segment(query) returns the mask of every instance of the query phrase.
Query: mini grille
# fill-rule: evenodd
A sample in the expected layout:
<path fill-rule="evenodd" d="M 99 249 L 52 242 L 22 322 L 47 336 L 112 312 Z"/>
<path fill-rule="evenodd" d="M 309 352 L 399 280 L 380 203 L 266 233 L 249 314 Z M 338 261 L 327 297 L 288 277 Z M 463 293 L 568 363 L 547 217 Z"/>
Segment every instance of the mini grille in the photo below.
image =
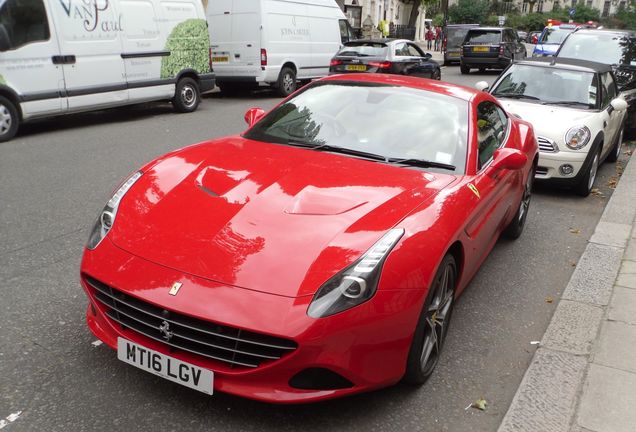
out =
<path fill-rule="evenodd" d="M 130 329 L 170 347 L 172 351 L 182 350 L 236 366 L 255 368 L 265 361 L 277 360 L 297 348 L 297 344 L 290 340 L 261 334 L 197 319 L 160 308 L 135 298 L 85 275 L 85 281 L 93 290 L 94 297 L 107 308 L 106 315 L 124 328 Z M 169 329 L 170 337 L 166 338 Z"/>
<path fill-rule="evenodd" d="M 554 141 L 544 137 L 537 137 L 538 147 L 539 145 L 539 150 L 543 152 L 549 152 L 554 153 L 559 152 L 558 147 Z"/>

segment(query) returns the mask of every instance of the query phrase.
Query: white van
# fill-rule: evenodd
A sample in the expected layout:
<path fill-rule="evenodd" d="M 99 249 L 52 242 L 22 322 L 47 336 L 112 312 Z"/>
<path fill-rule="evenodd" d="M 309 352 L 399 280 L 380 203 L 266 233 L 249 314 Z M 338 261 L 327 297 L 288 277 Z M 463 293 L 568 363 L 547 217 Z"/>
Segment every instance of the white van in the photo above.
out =
<path fill-rule="evenodd" d="M 214 79 L 209 58 L 209 41 L 202 0 L 0 0 L 0 142 L 11 139 L 17 131 L 19 124 L 40 117 L 98 109 L 155 100 L 171 100 L 179 113 L 195 111 L 200 101 L 200 92 L 214 88 Z"/>
<path fill-rule="evenodd" d="M 308 80 L 328 75 L 330 61 L 343 43 L 353 38 L 353 31 L 343 13 L 334 0 L 211 0 L 208 5 L 206 14 L 208 19 L 213 66 L 216 74 L 217 84 L 223 92 L 232 92 L 241 87 L 268 85 L 276 87 L 280 96 L 287 96 L 296 89 L 297 80 Z"/>

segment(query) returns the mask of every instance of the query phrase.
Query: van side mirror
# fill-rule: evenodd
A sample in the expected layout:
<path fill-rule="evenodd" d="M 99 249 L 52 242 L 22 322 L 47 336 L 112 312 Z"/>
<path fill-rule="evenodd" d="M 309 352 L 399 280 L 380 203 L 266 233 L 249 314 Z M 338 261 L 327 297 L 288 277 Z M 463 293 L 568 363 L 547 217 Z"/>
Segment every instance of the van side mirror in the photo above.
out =
<path fill-rule="evenodd" d="M 11 44 L 8 33 L 4 24 L 0 24 L 0 52 L 8 51 L 11 47 Z"/>
<path fill-rule="evenodd" d="M 244 117 L 245 122 L 249 125 L 247 126 L 251 127 L 252 126 L 264 116 L 265 112 L 263 109 L 256 107 L 248 109 Z"/>
<path fill-rule="evenodd" d="M 476 88 L 480 91 L 487 91 L 489 88 L 489 84 L 485 81 L 480 81 L 475 84 L 475 88 Z"/>

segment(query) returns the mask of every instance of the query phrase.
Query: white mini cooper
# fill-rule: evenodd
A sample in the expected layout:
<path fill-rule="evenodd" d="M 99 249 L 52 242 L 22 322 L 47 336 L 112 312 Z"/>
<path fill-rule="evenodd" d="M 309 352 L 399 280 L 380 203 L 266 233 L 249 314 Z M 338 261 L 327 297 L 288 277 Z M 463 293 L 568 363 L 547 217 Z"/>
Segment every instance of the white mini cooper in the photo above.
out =
<path fill-rule="evenodd" d="M 502 72 L 489 91 L 494 96 L 498 98 L 507 111 L 533 124 L 540 151 L 539 161 L 535 175 L 536 180 L 546 180 L 572 187 L 577 194 L 587 196 L 593 187 L 599 164 L 606 160 L 613 162 L 619 158 L 623 137 L 623 125 L 627 104 L 618 94 L 614 76 L 609 65 L 572 59 L 547 58 L 516 62 Z M 477 87 L 485 91 L 489 85 L 485 82 L 478 82 Z"/>

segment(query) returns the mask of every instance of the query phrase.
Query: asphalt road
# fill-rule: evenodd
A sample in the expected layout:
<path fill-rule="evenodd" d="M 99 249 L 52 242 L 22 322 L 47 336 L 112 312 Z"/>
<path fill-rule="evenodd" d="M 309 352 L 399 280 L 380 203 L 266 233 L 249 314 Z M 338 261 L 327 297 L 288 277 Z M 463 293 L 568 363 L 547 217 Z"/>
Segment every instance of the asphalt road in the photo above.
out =
<path fill-rule="evenodd" d="M 278 100 L 268 91 L 231 99 L 209 95 L 195 114 L 175 115 L 169 105 L 148 105 L 46 120 L 25 127 L 15 140 L 0 145 L 0 397 L 0 419 L 21 411 L 19 417 L 2 432 L 106 430 L 261 431 L 333 430 L 370 431 L 494 431 L 501 421 L 536 347 L 530 343 L 541 338 L 562 292 L 612 192 L 608 185 L 616 174 L 616 166 L 604 164 L 597 180 L 599 194 L 582 199 L 567 192 L 541 188 L 535 193 L 525 233 L 516 242 L 501 240 L 457 304 L 442 360 L 430 382 L 418 389 L 400 385 L 368 394 L 307 406 L 273 406 L 220 394 L 210 397 L 157 378 L 118 361 L 114 350 L 90 345 L 95 339 L 84 324 L 86 300 L 78 281 L 79 262 L 90 225 L 118 182 L 142 164 L 165 152 L 195 142 L 244 130 L 243 113 L 251 106 L 272 107 Z M 459 76 L 457 66 L 443 69 L 443 79 L 471 84 L 482 79 L 493 81 L 497 74 Z M 489 402 L 486 411 L 465 408 L 481 396 Z"/>

